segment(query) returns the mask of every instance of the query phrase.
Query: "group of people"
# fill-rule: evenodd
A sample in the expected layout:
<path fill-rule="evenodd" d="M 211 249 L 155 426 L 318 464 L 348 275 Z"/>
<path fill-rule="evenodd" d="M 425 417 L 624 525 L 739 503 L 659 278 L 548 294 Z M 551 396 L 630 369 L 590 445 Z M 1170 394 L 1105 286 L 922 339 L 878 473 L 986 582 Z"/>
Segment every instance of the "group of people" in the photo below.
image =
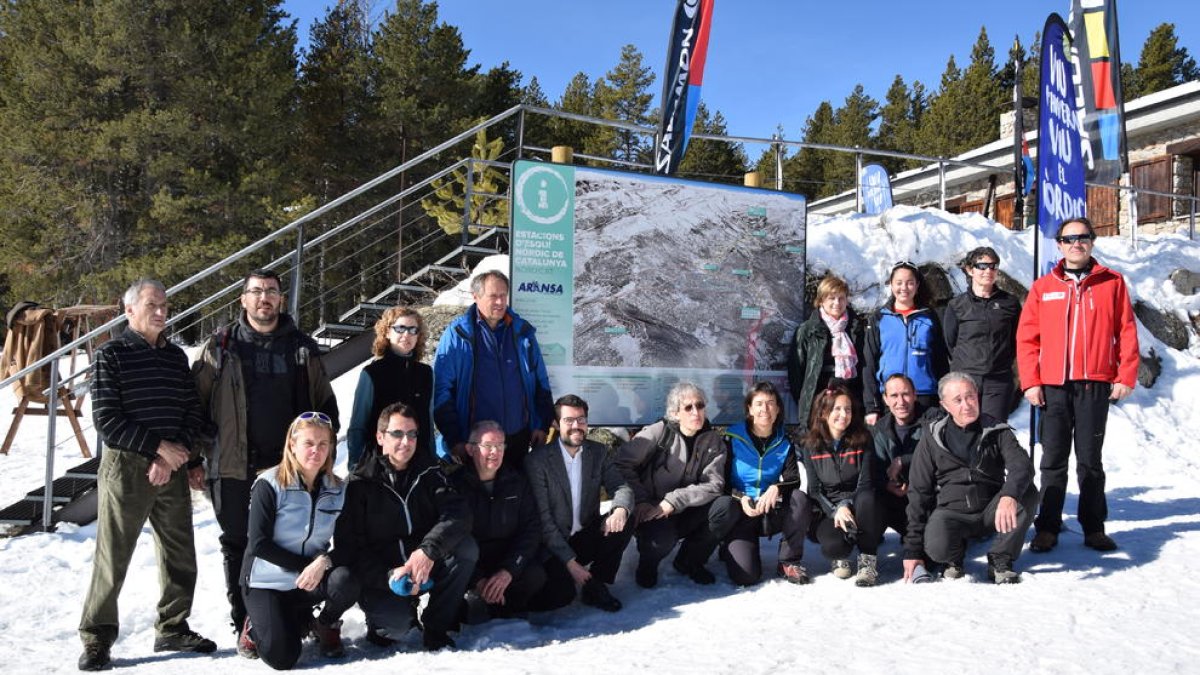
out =
<path fill-rule="evenodd" d="M 613 453 L 588 438 L 588 402 L 571 393 L 554 400 L 534 329 L 508 307 L 509 282 L 501 272 L 483 272 L 472 280 L 473 304 L 442 334 L 432 368 L 422 362 L 427 333 L 421 314 L 409 308 L 388 309 L 375 327 L 374 360 L 361 371 L 347 433 L 349 478 L 333 473 L 339 411 L 315 344 L 283 311 L 283 288 L 275 272 L 256 269 L 244 278 L 240 320 L 210 337 L 194 364 L 163 335 L 167 313 L 165 290 L 156 280 L 138 280 L 124 295 L 127 330 L 97 351 L 92 383 L 94 419 L 104 442 L 95 564 L 80 626 L 83 671 L 107 668 L 118 629 L 117 598 L 142 524 L 151 521 L 161 572 L 155 651 L 213 652 L 217 646 L 188 627 L 196 574 L 189 487 L 207 491 L 217 515 L 228 604 L 240 652 L 282 670 L 297 663 L 305 636 L 314 636 L 326 657 L 342 655 L 341 615 L 356 603 L 366 616 L 368 642 L 386 647 L 417 626 L 426 650 L 448 647 L 458 625 L 560 608 L 575 600 L 610 613 L 623 607 L 610 590 L 628 542 L 637 540 L 636 584 L 652 589 L 670 552 L 674 571 L 700 585 L 716 582 L 708 563 L 716 551 L 731 582 L 749 586 L 765 578 L 759 538 L 780 535 L 775 573 L 793 584 L 811 580 L 803 561 L 805 539 L 816 541 L 833 575 L 868 587 L 878 582 L 877 550 L 889 526 L 903 536 L 905 581 L 963 577 L 968 540 L 998 532 L 988 552 L 988 577 L 1001 584 L 1020 580 L 1013 567 L 1031 523 L 1038 527 L 1030 550 L 1047 552 L 1057 544 L 1070 447 L 1076 447 L 1084 544 L 1102 551 L 1117 547 L 1107 534 L 1101 449 L 1108 401 L 1126 397 L 1136 382 L 1137 334 L 1124 279 L 1090 257 L 1095 233 L 1084 218 L 1059 227 L 1060 263 L 1035 283 L 1024 305 L 995 285 L 1000 258 L 987 246 L 969 252 L 963 264 L 971 286 L 939 315 L 930 307 L 918 267 L 901 261 L 889 273 L 890 302 L 867 317 L 850 308 L 848 284 L 831 274 L 820 282 L 813 314 L 795 333 L 787 372 L 802 424 L 785 429 L 783 394 L 767 381 L 754 384 L 744 397 L 744 420 L 721 431 L 708 422 L 704 390 L 684 381 L 669 390 L 662 419 L 643 428 Z M 1035 489 L 1033 464 L 1005 422 L 1015 399 L 1014 356 L 1026 399 L 1043 409 L 1042 493 Z"/>

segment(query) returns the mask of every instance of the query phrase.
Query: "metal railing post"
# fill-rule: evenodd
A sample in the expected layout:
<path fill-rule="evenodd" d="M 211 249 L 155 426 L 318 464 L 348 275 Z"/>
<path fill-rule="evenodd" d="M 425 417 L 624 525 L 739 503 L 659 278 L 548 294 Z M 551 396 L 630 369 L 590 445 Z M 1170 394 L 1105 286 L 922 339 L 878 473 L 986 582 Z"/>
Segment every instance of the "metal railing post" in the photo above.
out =
<path fill-rule="evenodd" d="M 524 139 L 526 112 L 525 108 L 523 106 L 518 114 L 518 130 L 517 135 L 516 158 L 517 160 L 523 159 Z"/>
<path fill-rule="evenodd" d="M 1189 201 L 1190 206 L 1189 209 L 1189 240 L 1194 240 L 1195 226 L 1196 208 L 1197 198 L 1194 194 Z"/>
<path fill-rule="evenodd" d="M 775 166 L 776 172 L 775 181 L 776 185 L 775 187 L 777 191 L 783 191 L 783 144 L 779 142 L 774 144 L 775 150 Z M 772 137 L 778 141 L 783 139 L 778 133 Z"/>
<path fill-rule="evenodd" d="M 48 415 L 48 420 L 46 446 L 46 459 L 45 482 L 43 500 L 42 526 L 44 531 L 52 531 L 54 463 L 54 454 L 59 383 L 58 362 L 56 361 L 51 364 L 50 371 L 50 381 L 47 407 Z M 64 405 L 69 405 L 69 401 L 64 401 Z"/>
<path fill-rule="evenodd" d="M 463 220 L 461 228 L 461 246 L 467 246 L 469 242 L 469 227 L 471 219 L 474 172 L 474 162 L 468 160 L 466 178 L 464 188 L 464 201 Z"/>
<path fill-rule="evenodd" d="M 939 188 L 939 208 L 945 211 L 946 205 L 946 190 L 945 167 L 944 161 L 940 160 L 938 162 Z"/>
<path fill-rule="evenodd" d="M 863 157 L 861 152 L 855 152 L 855 211 L 862 214 L 863 208 L 862 183 Z M 857 144 L 855 147 L 858 148 Z"/>
<path fill-rule="evenodd" d="M 294 253 L 294 265 L 292 273 L 291 288 L 289 307 L 289 312 L 298 327 L 300 322 L 299 311 L 301 300 L 302 268 L 304 245 L 304 228 L 301 224 L 296 231 L 297 241 Z"/>

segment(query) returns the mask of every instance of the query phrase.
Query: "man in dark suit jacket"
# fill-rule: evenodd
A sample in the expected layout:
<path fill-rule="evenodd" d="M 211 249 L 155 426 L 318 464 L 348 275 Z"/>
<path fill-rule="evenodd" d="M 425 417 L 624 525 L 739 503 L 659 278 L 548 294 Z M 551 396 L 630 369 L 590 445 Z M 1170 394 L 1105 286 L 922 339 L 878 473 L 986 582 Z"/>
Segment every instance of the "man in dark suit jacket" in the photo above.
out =
<path fill-rule="evenodd" d="M 582 586 L 581 601 L 612 613 L 623 607 L 607 588 L 614 580 L 623 553 L 633 533 L 634 521 L 630 517 L 634 504 L 634 493 L 600 444 L 586 439 L 588 404 L 578 396 L 566 395 L 556 401 L 554 410 L 560 439 L 535 448 L 526 458 L 525 466 L 541 519 L 544 543 L 551 554 L 545 565 L 548 581 L 533 606 L 538 609 L 553 609 L 570 603 L 574 598 L 576 584 Z M 601 485 L 612 500 L 612 510 L 601 519 L 599 511 Z"/>

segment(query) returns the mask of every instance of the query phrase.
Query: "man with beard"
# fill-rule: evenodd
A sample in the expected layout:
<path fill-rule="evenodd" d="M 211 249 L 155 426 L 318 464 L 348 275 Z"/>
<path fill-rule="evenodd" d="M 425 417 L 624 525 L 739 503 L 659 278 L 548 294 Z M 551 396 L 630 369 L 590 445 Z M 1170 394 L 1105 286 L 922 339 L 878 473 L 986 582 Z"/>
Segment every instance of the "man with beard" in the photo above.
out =
<path fill-rule="evenodd" d="M 241 298 L 242 312 L 236 324 L 219 328 L 204 344 L 193 368 L 203 411 L 217 427 L 217 442 L 204 449 L 206 478 L 218 523 L 228 599 L 235 631 L 242 631 L 247 616 L 238 581 L 247 540 L 251 488 L 258 471 L 280 463 L 289 423 L 304 411 L 321 411 L 331 419 L 335 435 L 339 425 L 337 403 L 321 361 L 317 342 L 300 331 L 290 316 L 281 312 L 285 299 L 277 272 L 258 268 L 245 276 Z"/>
<path fill-rule="evenodd" d="M 554 407 L 559 440 L 536 447 L 527 457 L 526 468 L 540 516 L 543 541 L 551 554 L 545 564 L 547 581 L 543 591 L 533 604 L 536 609 L 551 609 L 564 606 L 574 599 L 577 585 L 582 587 L 581 602 L 611 612 L 618 611 L 623 606 L 607 589 L 614 580 L 624 551 L 634 531 L 634 520 L 630 517 L 634 504 L 634 493 L 602 445 L 586 439 L 588 427 L 588 403 L 572 393 L 557 399 Z M 601 486 L 613 502 L 608 516 L 600 516 Z"/>

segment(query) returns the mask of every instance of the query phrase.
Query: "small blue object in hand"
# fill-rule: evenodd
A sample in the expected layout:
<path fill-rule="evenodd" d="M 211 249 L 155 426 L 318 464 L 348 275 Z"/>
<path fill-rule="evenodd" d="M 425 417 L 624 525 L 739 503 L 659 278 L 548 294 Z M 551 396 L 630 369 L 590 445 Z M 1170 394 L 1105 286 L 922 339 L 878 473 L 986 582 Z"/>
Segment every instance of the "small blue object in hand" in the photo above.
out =
<path fill-rule="evenodd" d="M 389 585 L 393 593 L 399 596 L 412 596 L 413 582 L 409 574 L 405 574 L 397 578 L 390 579 Z M 419 592 L 424 593 L 430 590 L 433 585 L 432 579 L 427 579 L 420 587 Z"/>

